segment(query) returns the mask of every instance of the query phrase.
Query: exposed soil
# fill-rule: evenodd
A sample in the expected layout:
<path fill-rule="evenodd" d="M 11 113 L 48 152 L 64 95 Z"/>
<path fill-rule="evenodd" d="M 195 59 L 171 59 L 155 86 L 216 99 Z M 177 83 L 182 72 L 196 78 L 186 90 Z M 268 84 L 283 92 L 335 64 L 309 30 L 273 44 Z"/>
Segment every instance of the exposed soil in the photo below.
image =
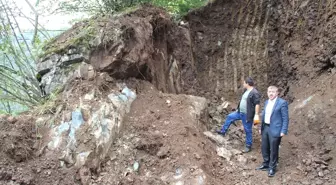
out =
<path fill-rule="evenodd" d="M 332 1 L 281 1 L 275 0 L 231 1 L 222 1 L 218 0 L 188 14 L 183 23 L 175 24 L 164 10 L 149 6 L 129 14 L 123 20 L 127 29 L 123 42 L 125 49 L 114 63 L 101 71 L 108 72 L 110 76 L 99 73 L 93 81 L 77 80 L 66 85 L 62 100 L 47 113 L 59 120 L 63 115 L 54 115 L 59 105 L 63 103 L 72 106 L 72 101 L 96 88 L 105 96 L 118 80 L 137 90 L 137 96 L 125 121 L 122 136 L 117 139 L 110 150 L 109 155 L 96 172 L 87 168 L 66 168 L 60 165 L 58 152 L 46 155 L 43 151 L 43 138 L 47 138 L 49 127 L 36 127 L 37 117 L 26 115 L 16 118 L 5 116 L 0 116 L 0 184 L 173 184 L 276 184 L 336 184 L 336 147 L 336 127 L 334 123 L 336 118 L 335 93 L 336 54 L 335 50 L 336 3 Z M 256 128 L 254 128 L 254 144 L 252 153 L 244 154 L 240 152 L 244 145 L 244 135 L 242 127 L 239 122 L 232 126 L 228 135 L 224 138 L 208 131 L 212 131 L 222 123 L 225 117 L 235 106 L 241 91 L 241 79 L 249 75 L 255 79 L 258 90 L 265 96 L 267 86 L 273 84 L 282 88 L 281 96 L 290 102 L 290 122 L 289 135 L 282 140 L 278 172 L 274 178 L 268 178 L 266 173 L 253 170 L 261 163 L 260 138 Z M 209 110 L 200 119 L 194 119 L 190 114 L 191 102 L 183 94 L 191 94 L 207 98 Z M 90 62 L 97 70 L 105 62 L 110 62 L 113 58 L 113 43 L 109 43 L 110 50 L 103 47 L 94 50 Z M 72 35 L 70 30 L 57 40 L 61 43 Z M 100 103 L 95 101 L 94 107 Z M 50 118 L 45 112 L 44 117 Z M 78 29 L 79 24 L 72 29 Z"/>
<path fill-rule="evenodd" d="M 0 184 L 30 185 L 33 184 L 73 184 L 74 181 L 71 178 L 76 172 L 72 170 L 61 169 L 56 155 L 39 157 L 39 146 L 41 143 L 39 135 L 43 135 L 43 130 L 37 130 L 35 123 L 36 119 L 32 116 L 24 115 L 16 118 L 5 116 L 0 117 L 1 140 L 0 144 L 1 148 L 0 153 Z"/>
<path fill-rule="evenodd" d="M 190 183 L 199 178 L 207 184 L 218 184 L 221 178 L 216 178 L 221 176 L 220 171 L 215 170 L 220 162 L 215 152 L 215 145 L 205 138 L 202 132 L 206 130 L 206 123 L 196 122 L 190 117 L 189 106 L 192 106 L 191 102 L 187 99 L 185 95 L 170 95 L 161 93 L 148 83 L 142 82 L 139 86 L 141 87 L 137 99 L 132 106 L 132 109 L 126 121 L 124 131 L 123 137 L 118 140 L 110 153 L 113 155 L 110 160 L 105 166 L 101 178 L 97 183 L 108 184 L 169 184 L 180 181 L 174 178 L 176 171 L 181 170 L 183 175 L 182 181 L 188 179 Z M 140 165 L 138 173 L 133 171 L 133 165 L 137 161 Z M 143 108 L 145 104 L 147 108 Z"/>

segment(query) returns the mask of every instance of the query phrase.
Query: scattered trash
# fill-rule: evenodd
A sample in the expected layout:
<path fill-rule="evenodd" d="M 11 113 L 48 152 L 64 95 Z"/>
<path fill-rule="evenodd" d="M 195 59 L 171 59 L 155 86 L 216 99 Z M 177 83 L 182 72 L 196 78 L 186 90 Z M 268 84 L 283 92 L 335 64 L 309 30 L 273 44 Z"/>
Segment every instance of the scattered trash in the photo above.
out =
<path fill-rule="evenodd" d="M 133 170 L 136 172 L 138 172 L 139 168 L 139 164 L 136 160 L 133 165 Z"/>
<path fill-rule="evenodd" d="M 309 96 L 306 100 L 305 99 L 299 107 L 300 107 L 300 108 L 306 105 L 314 96 L 313 94 L 312 96 Z"/>
<path fill-rule="evenodd" d="M 183 174 L 182 173 L 182 169 L 181 168 L 177 168 L 175 171 L 175 174 L 174 178 L 177 179 L 181 178 Z"/>
<path fill-rule="evenodd" d="M 176 174 L 177 176 L 182 174 L 182 169 L 181 168 L 177 168 L 176 170 Z"/>

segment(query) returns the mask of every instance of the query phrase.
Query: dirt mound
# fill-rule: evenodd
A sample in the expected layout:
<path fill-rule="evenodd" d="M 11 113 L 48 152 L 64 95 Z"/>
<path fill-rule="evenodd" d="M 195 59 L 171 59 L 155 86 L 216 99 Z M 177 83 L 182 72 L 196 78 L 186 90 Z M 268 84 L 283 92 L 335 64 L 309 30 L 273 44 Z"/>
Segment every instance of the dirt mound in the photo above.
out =
<path fill-rule="evenodd" d="M 206 99 L 184 95 L 174 95 L 164 94 L 155 89 L 152 85 L 146 82 L 142 82 L 139 86 L 138 97 L 132 105 L 131 111 L 126 120 L 123 135 L 115 144 L 111 149 L 112 154 L 102 170 L 101 175 L 96 183 L 107 184 L 174 184 L 182 183 L 185 184 L 216 184 L 220 183 L 220 171 L 215 169 L 220 162 L 215 150 L 215 145 L 205 138 L 203 133 L 207 128 L 207 122 L 202 122 L 192 110 L 196 111 L 198 106 L 202 107 L 202 102 Z M 202 116 L 206 116 L 205 111 Z M 134 166 L 139 163 L 139 167 Z"/>
<path fill-rule="evenodd" d="M 36 140 L 36 130 L 34 126 L 35 119 L 30 116 L 25 116 L 16 118 L 9 116 L 4 116 L 0 118 L 0 131 L 1 129 L 0 136 L 1 140 L 0 141 L 0 148 L 1 160 L 6 161 L 9 159 L 16 162 L 23 162 L 27 160 L 32 158 L 36 149 L 34 145 Z"/>
<path fill-rule="evenodd" d="M 36 118 L 29 115 L 23 115 L 18 117 L 2 116 L 0 118 L 0 127 L 1 131 L 0 136 L 1 140 L 0 141 L 0 184 L 14 184 L 27 185 L 61 183 L 62 184 L 73 184 L 72 176 L 74 176 L 74 171 L 63 169 L 61 169 L 56 155 L 42 156 L 39 157 L 42 141 L 41 137 L 45 133 L 36 126 Z"/>

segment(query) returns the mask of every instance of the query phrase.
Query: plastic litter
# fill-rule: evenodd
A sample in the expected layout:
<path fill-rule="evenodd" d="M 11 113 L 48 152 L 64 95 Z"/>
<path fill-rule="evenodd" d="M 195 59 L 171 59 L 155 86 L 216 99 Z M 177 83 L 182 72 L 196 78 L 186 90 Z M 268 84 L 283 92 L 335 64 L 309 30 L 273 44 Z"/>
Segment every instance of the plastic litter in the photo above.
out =
<path fill-rule="evenodd" d="M 136 173 L 139 169 L 139 165 L 140 166 L 138 162 L 136 160 L 133 165 L 133 169 Z"/>

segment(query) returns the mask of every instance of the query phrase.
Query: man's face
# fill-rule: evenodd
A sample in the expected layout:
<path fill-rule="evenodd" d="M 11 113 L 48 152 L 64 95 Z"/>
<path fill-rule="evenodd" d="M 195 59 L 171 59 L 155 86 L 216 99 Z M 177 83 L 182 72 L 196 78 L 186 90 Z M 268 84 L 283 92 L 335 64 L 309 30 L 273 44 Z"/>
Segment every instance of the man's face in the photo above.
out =
<path fill-rule="evenodd" d="M 246 90 L 248 86 L 248 85 L 244 80 L 243 82 L 243 86 Z"/>
<path fill-rule="evenodd" d="M 278 96 L 278 94 L 277 89 L 273 88 L 268 88 L 268 89 L 267 93 L 270 100 L 272 100 Z"/>

